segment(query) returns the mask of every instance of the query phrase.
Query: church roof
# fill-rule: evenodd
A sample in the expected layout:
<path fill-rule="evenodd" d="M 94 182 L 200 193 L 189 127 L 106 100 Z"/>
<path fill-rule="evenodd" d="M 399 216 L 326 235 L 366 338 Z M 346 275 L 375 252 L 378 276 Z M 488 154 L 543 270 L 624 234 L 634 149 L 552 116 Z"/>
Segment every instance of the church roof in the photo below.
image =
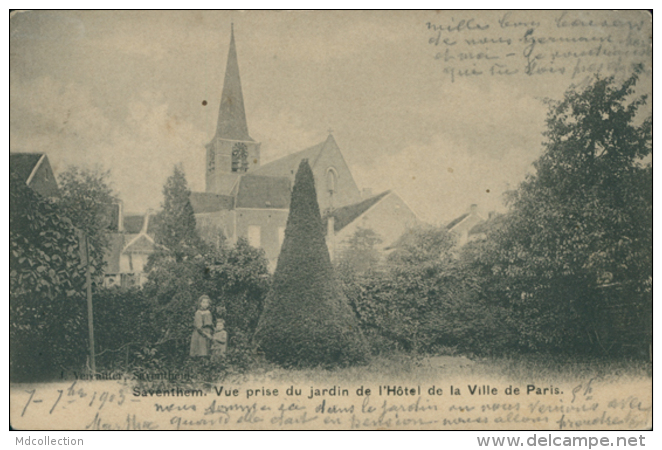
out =
<path fill-rule="evenodd" d="M 247 125 L 237 57 L 233 28 L 232 27 L 230 45 L 219 111 L 216 134 L 216 138 L 244 141 L 254 141 L 249 135 Z"/>
<path fill-rule="evenodd" d="M 222 195 L 234 195 L 236 185 L 241 175 L 238 173 L 221 173 L 217 175 L 215 184 L 217 185 L 214 191 Z"/>
<path fill-rule="evenodd" d="M 207 213 L 233 209 L 234 205 L 234 196 L 222 195 L 212 193 L 192 192 L 191 191 L 190 200 L 195 213 Z"/>
<path fill-rule="evenodd" d="M 382 199 L 392 191 L 388 190 L 377 195 L 357 203 L 339 208 L 331 212 L 329 215 L 334 217 L 334 231 L 338 232 L 351 223 Z"/>
<path fill-rule="evenodd" d="M 258 175 L 249 174 L 241 177 L 238 188 L 236 199 L 236 208 L 243 208 L 276 209 L 289 209 L 291 193 L 291 186 L 290 179 L 285 177 L 258 176 Z"/>
<path fill-rule="evenodd" d="M 253 174 L 260 175 L 288 177 L 293 176 L 296 172 L 302 159 L 308 159 L 312 168 L 321 152 L 329 145 L 337 145 L 332 135 L 328 135 L 330 136 L 323 142 L 298 152 L 291 154 L 279 159 L 266 164 L 252 171 Z"/>

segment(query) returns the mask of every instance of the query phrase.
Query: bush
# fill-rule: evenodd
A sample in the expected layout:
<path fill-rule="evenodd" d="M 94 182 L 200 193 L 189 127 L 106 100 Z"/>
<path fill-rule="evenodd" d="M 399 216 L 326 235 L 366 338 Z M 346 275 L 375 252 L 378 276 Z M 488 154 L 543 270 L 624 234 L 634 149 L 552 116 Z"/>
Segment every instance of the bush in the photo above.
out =
<path fill-rule="evenodd" d="M 143 290 L 152 312 L 153 342 L 158 344 L 159 351 L 166 359 L 179 364 L 188 357 L 197 299 L 205 293 L 213 300 L 211 309 L 214 319 L 221 318 L 225 320 L 225 327 L 231 340 L 238 335 L 252 335 L 255 331 L 270 282 L 266 259 L 262 251 L 252 248 L 242 239 L 234 247 L 224 246 L 218 249 L 207 247 L 199 250 L 198 256 L 177 261 L 167 257 L 155 258 L 151 263 L 151 271 L 147 282 Z"/>
<path fill-rule="evenodd" d="M 349 365 L 365 361 L 367 345 L 353 313 L 333 271 L 325 241 L 325 233 L 318 206 L 313 175 L 307 160 L 300 163 L 295 181 L 285 237 L 275 273 L 272 287 L 267 296 L 254 339 L 268 360 L 284 366 L 308 367 L 321 366 L 328 367 Z"/>
<path fill-rule="evenodd" d="M 142 362 L 149 353 L 150 343 L 154 343 L 156 338 L 152 312 L 150 303 L 142 290 L 135 288 L 128 289 L 116 287 L 99 289 L 93 294 L 94 310 L 95 343 L 97 352 L 96 359 L 97 367 L 109 371 L 118 370 L 129 371 L 133 364 Z"/>
<path fill-rule="evenodd" d="M 85 362 L 87 343 L 86 335 L 85 272 L 81 262 L 76 231 L 57 204 L 43 198 L 27 187 L 23 181 L 11 175 L 10 186 L 10 375 L 12 381 L 52 379 L 64 369 L 83 367 Z"/>
<path fill-rule="evenodd" d="M 388 259 L 387 270 L 353 278 L 344 284 L 364 329 L 370 329 L 412 351 L 431 352 L 443 345 L 478 354 L 538 353 L 614 357 L 622 355 L 648 356 L 652 334 L 652 163 L 648 162 L 652 152 L 652 118 L 639 118 L 637 113 L 646 98 L 633 96 L 638 72 L 619 86 L 611 78 L 597 79 L 581 92 L 569 91 L 561 102 L 550 104 L 543 154 L 534 164 L 537 173 L 531 175 L 513 192 L 508 193 L 509 211 L 488 221 L 486 241 L 469 243 L 456 252 L 446 232 L 428 227 L 409 231 Z"/>
<path fill-rule="evenodd" d="M 416 353 L 420 352 L 427 353 L 434 352 L 436 348 L 460 346 L 462 336 L 468 335 L 465 311 L 475 296 L 475 282 L 462 271 L 453 253 L 454 240 L 444 227 L 421 226 L 410 230 L 399 239 L 394 250 L 389 256 L 385 265 L 358 275 L 345 277 L 344 288 L 359 318 L 362 329 L 369 336 L 374 351 L 381 353 L 397 349 Z"/>

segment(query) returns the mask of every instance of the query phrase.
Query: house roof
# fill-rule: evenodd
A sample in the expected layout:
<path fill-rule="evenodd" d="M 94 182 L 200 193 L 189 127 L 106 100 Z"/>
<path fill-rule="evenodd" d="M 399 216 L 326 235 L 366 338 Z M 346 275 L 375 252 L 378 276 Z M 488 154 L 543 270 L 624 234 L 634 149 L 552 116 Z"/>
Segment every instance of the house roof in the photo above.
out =
<path fill-rule="evenodd" d="M 123 223 L 124 231 L 129 234 L 136 234 L 141 233 L 144 222 L 145 214 L 133 214 L 129 215 L 125 215 L 123 219 Z M 147 234 L 154 235 L 159 221 L 156 215 L 150 213 Z"/>
<path fill-rule="evenodd" d="M 446 227 L 449 231 L 461 222 L 467 217 L 468 217 L 470 213 L 465 213 L 448 223 Z"/>
<path fill-rule="evenodd" d="M 155 248 L 155 244 L 153 240 L 148 235 L 140 234 L 136 236 L 127 236 L 126 242 L 127 241 L 126 245 L 122 251 L 125 253 L 152 253 Z"/>
<path fill-rule="evenodd" d="M 26 184 L 35 167 L 43 155 L 43 153 L 10 153 L 10 172 L 20 178 Z"/>
<path fill-rule="evenodd" d="M 255 175 L 260 175 L 286 177 L 292 177 L 296 172 L 302 159 L 308 159 L 312 168 L 320 153 L 329 145 L 337 145 L 331 134 L 325 141 L 316 145 L 266 164 L 250 172 Z"/>
<path fill-rule="evenodd" d="M 479 234 L 483 233 L 487 233 L 489 227 L 488 226 L 488 222 L 486 221 L 482 221 L 477 224 L 469 230 L 468 234 L 471 235 Z"/>
<path fill-rule="evenodd" d="M 231 210 L 234 206 L 234 197 L 232 196 L 198 192 L 192 192 L 190 196 L 190 200 L 195 213 L 204 213 L 215 212 L 223 210 Z"/>
<path fill-rule="evenodd" d="M 21 180 L 32 189 L 36 192 L 45 197 L 59 197 L 60 195 L 58 186 L 55 175 L 52 170 L 46 154 L 42 153 L 10 153 L 10 164 L 12 176 Z"/>
<path fill-rule="evenodd" d="M 290 179 L 285 177 L 258 176 L 252 174 L 242 176 L 239 183 L 236 199 L 236 208 L 283 209 L 289 209 L 291 193 L 291 186 Z"/>
<path fill-rule="evenodd" d="M 141 230 L 143 225 L 144 219 L 144 215 L 126 215 L 123 219 L 124 232 L 131 234 L 138 234 Z"/>
<path fill-rule="evenodd" d="M 325 217 L 334 216 L 334 231 L 338 232 L 355 220 L 392 191 L 388 190 L 377 195 L 357 203 L 339 208 L 326 215 Z"/>

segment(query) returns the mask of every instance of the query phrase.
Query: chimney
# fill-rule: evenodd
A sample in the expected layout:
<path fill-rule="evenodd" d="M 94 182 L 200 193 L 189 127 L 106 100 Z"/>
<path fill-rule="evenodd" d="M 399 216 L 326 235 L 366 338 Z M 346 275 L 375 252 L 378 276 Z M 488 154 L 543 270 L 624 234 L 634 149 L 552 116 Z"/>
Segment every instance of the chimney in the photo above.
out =
<path fill-rule="evenodd" d="M 149 221 L 150 215 L 154 214 L 154 210 L 150 209 L 148 209 L 144 217 L 142 229 L 141 228 L 140 234 L 147 234 L 149 223 Z"/>
<path fill-rule="evenodd" d="M 476 213 L 478 208 L 478 205 L 476 204 L 471 204 L 470 209 L 470 213 Z"/>
<path fill-rule="evenodd" d="M 363 187 L 361 197 L 362 195 L 362 199 L 366 199 L 371 197 L 373 196 L 371 188 L 364 188 Z"/>
<path fill-rule="evenodd" d="M 123 215 L 123 202 L 120 200 L 118 200 L 118 232 L 123 232 L 124 230 Z"/>

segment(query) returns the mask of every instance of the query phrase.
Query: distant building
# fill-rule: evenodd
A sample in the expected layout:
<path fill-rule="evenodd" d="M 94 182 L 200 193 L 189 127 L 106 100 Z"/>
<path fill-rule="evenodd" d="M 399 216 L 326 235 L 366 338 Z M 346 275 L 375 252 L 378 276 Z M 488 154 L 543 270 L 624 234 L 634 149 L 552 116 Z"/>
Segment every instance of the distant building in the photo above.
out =
<path fill-rule="evenodd" d="M 110 235 L 110 246 L 104 257 L 106 265 L 104 276 L 104 286 L 109 287 L 116 286 L 127 287 L 142 286 L 147 279 L 147 274 L 144 270 L 149 257 L 157 248 L 153 238 L 156 226 L 153 212 L 149 211 L 143 215 L 128 215 L 120 218 L 119 231 Z"/>
<path fill-rule="evenodd" d="M 149 256 L 154 250 L 154 242 L 147 232 L 146 225 L 149 219 L 149 215 L 145 216 L 143 225 L 143 216 L 134 216 L 122 217 L 122 205 L 120 201 L 109 205 L 107 211 L 109 218 L 110 246 L 104 257 L 106 267 L 104 277 L 104 286 L 120 285 L 125 286 L 142 285 L 145 277 L 143 268 Z M 24 181 L 26 185 L 43 197 L 55 199 L 60 198 L 60 191 L 46 153 L 10 153 L 10 170 L 13 175 Z"/>
<path fill-rule="evenodd" d="M 409 228 L 413 227 L 418 221 L 418 217 L 397 194 L 391 191 L 386 191 L 380 194 L 366 199 L 358 203 L 338 208 L 329 212 L 325 217 L 328 226 L 327 233 L 327 244 L 332 255 L 345 248 L 349 239 L 360 229 L 370 229 L 376 233 L 382 241 L 375 249 L 383 251 L 391 247 L 403 234 Z"/>
<path fill-rule="evenodd" d="M 240 238 L 246 238 L 251 246 L 263 248 L 273 270 L 280 251 L 287 221 L 292 186 L 300 161 L 307 159 L 312 169 L 321 213 L 330 224 L 327 239 L 332 256 L 337 243 L 340 243 L 359 226 L 370 226 L 387 241 L 393 240 L 416 221 L 416 216 L 396 194 L 390 191 L 376 196 L 363 196 L 354 179 L 333 136 L 329 134 L 326 141 L 261 166 L 260 143 L 254 141 L 249 135 L 243 100 L 234 35 L 232 31 L 217 125 L 214 137 L 206 147 L 206 193 L 192 192 L 191 202 L 195 212 L 198 229 L 204 239 L 215 243 L 224 238 L 233 243 Z"/>
<path fill-rule="evenodd" d="M 10 172 L 21 180 L 34 191 L 46 198 L 59 198 L 59 190 L 56 178 L 53 172 L 46 153 L 10 153 Z"/>
<path fill-rule="evenodd" d="M 457 236 L 457 242 L 460 247 L 470 241 L 484 239 L 486 231 L 485 226 L 486 218 L 481 215 L 478 211 L 478 207 L 476 204 L 472 204 L 468 212 L 466 212 L 449 223 L 446 227 L 449 231 Z"/>

